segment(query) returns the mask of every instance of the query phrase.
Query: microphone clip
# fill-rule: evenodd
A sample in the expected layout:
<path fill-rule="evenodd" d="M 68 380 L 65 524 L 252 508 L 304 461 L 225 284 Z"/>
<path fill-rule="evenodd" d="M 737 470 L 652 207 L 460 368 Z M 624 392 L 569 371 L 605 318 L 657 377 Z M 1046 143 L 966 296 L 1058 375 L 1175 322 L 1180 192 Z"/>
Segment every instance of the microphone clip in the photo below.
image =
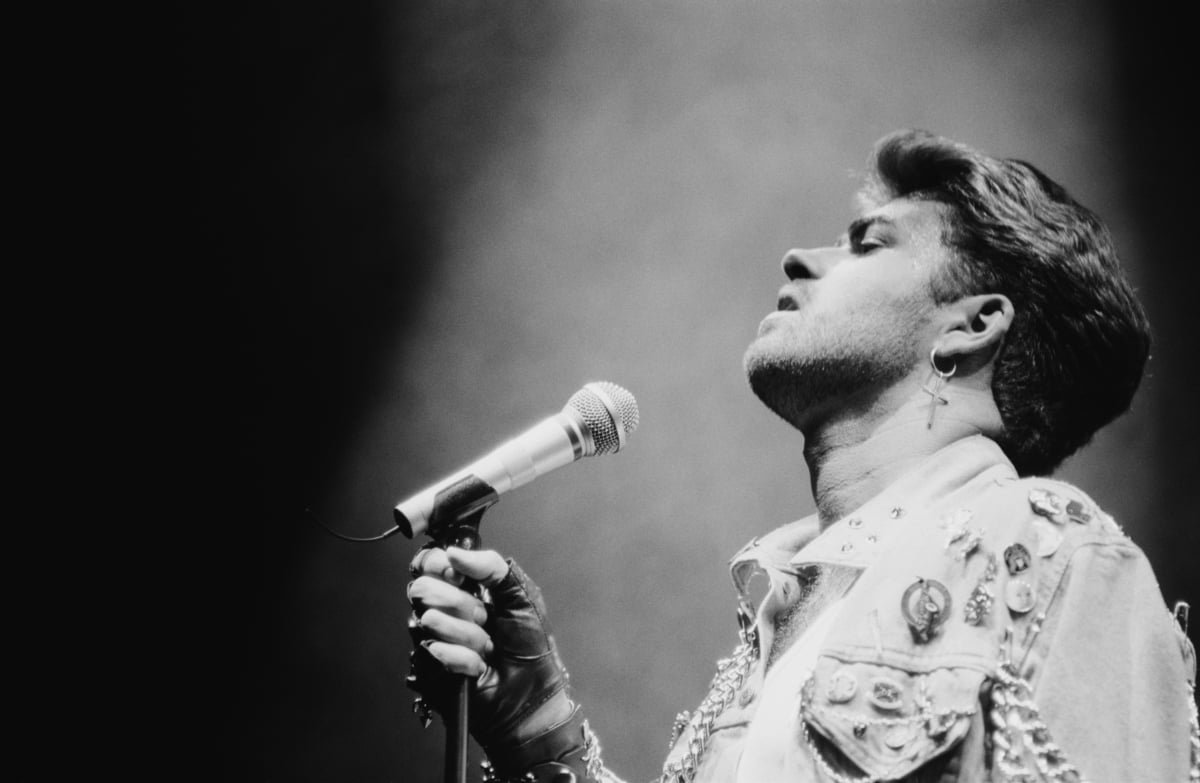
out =
<path fill-rule="evenodd" d="M 491 485 L 471 474 L 445 487 L 436 494 L 428 530 L 428 534 L 442 547 L 452 546 L 469 550 L 479 549 L 480 543 L 479 526 L 485 511 L 499 501 L 499 495 Z"/>

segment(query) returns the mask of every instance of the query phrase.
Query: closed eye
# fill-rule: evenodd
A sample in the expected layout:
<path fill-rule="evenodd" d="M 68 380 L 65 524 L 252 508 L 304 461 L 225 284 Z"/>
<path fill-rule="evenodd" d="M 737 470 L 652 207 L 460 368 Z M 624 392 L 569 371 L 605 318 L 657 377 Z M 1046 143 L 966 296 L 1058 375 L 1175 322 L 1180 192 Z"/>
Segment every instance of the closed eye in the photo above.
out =
<path fill-rule="evenodd" d="M 885 247 L 886 243 L 878 239 L 872 238 L 862 238 L 851 241 L 851 251 L 858 255 L 865 255 Z"/>
<path fill-rule="evenodd" d="M 851 252 L 857 255 L 865 255 L 888 245 L 886 235 L 892 225 L 889 219 L 879 216 L 858 219 L 852 222 L 847 232 Z"/>

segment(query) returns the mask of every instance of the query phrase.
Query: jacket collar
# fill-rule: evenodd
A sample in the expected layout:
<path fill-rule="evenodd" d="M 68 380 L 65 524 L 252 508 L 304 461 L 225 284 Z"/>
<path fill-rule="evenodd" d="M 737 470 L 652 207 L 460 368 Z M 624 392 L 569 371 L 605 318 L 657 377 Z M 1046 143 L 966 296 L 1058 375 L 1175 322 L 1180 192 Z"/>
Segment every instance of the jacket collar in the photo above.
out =
<path fill-rule="evenodd" d="M 973 435 L 949 444 L 911 468 L 879 494 L 821 532 L 816 514 L 782 526 L 744 546 L 730 561 L 731 576 L 740 594 L 745 597 L 750 579 L 760 570 L 794 573 L 802 564 L 825 563 L 865 568 L 874 564 L 888 543 L 904 533 L 906 516 L 914 510 L 925 510 L 986 474 L 998 480 L 1017 477 L 1016 471 L 995 442 L 981 435 Z M 847 529 L 855 530 L 855 540 L 870 542 L 865 546 L 847 545 Z"/>

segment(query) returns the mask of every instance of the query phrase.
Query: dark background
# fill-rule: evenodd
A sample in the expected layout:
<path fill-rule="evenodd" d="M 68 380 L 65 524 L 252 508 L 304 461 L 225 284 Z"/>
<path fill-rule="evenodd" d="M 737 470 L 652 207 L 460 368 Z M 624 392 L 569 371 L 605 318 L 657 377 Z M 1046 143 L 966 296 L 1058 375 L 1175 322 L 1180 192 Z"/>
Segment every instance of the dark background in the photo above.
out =
<path fill-rule="evenodd" d="M 149 652 L 170 713 L 188 712 L 176 739 L 189 749 L 163 771 L 215 766 L 213 779 L 271 781 L 438 781 L 441 728 L 421 732 L 408 710 L 404 585 L 415 542 L 350 545 L 320 532 L 299 514 L 306 505 L 352 535 L 382 532 L 395 502 L 556 409 L 586 380 L 609 379 L 633 390 L 644 424 L 621 456 L 572 467 L 509 496 L 485 520 L 484 540 L 517 556 L 544 587 L 577 694 L 603 739 L 607 763 L 632 781 L 655 775 L 675 712 L 698 704 L 717 660 L 734 646 L 733 603 L 724 562 L 749 537 L 812 511 L 799 438 L 755 402 L 741 375 L 741 354 L 783 279 L 778 260 L 787 248 L 831 241 L 851 216 L 851 196 L 873 140 L 898 127 L 924 127 L 994 153 L 1030 159 L 1107 219 L 1156 330 L 1156 348 L 1135 408 L 1060 472 L 1092 494 L 1150 555 L 1167 600 L 1196 596 L 1196 332 L 1187 314 L 1193 305 L 1194 155 L 1184 113 L 1194 73 L 1181 25 L 1095 3 L 383 2 L 301 2 L 187 8 L 175 49 L 185 67 L 171 94 L 185 97 L 164 203 L 164 283 L 155 310 L 177 308 L 178 397 L 147 396 L 155 435 L 187 446 L 185 455 L 155 465 L 160 489 L 195 497 L 196 524 L 174 534 L 162 562 L 189 571 L 175 608 L 186 628 Z"/>

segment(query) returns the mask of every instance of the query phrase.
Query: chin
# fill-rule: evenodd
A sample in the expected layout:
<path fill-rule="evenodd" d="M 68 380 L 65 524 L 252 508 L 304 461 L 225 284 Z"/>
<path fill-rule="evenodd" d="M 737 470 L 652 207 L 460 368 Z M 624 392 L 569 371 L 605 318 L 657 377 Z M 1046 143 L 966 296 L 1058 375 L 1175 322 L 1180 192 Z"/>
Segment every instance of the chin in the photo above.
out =
<path fill-rule="evenodd" d="M 909 346 L 900 341 L 884 341 L 878 344 L 821 341 L 821 335 L 805 344 L 807 350 L 799 351 L 794 341 L 774 339 L 768 332 L 752 342 L 744 355 L 744 367 L 751 389 L 770 410 L 799 430 L 817 411 L 844 406 L 848 400 L 895 383 L 906 376 L 917 359 Z"/>
<path fill-rule="evenodd" d="M 800 382 L 801 368 L 795 358 L 771 349 L 770 343 L 761 336 L 749 346 L 744 356 L 744 368 L 749 385 L 754 393 L 766 407 L 793 426 L 798 428 L 804 419 L 804 410 L 808 407 L 805 400 L 805 384 Z"/>

